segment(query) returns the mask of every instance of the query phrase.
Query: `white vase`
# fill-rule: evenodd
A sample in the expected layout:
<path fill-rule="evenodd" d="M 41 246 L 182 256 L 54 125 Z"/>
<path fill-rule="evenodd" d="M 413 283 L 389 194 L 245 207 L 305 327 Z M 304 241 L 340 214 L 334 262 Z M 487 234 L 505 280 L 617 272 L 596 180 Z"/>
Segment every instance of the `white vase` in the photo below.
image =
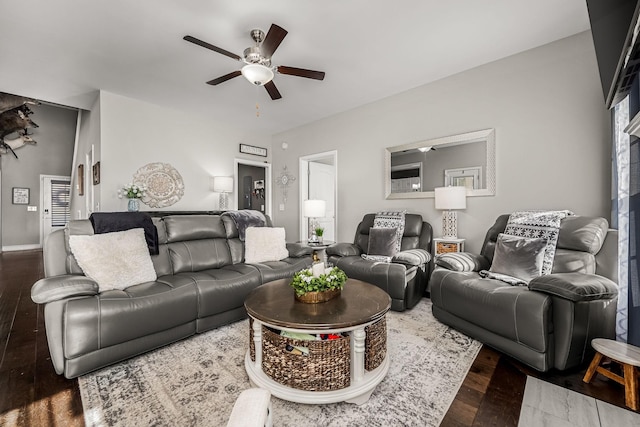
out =
<path fill-rule="evenodd" d="M 130 198 L 128 201 L 128 205 L 127 210 L 130 212 L 138 212 L 139 210 L 139 199 L 135 198 Z"/>

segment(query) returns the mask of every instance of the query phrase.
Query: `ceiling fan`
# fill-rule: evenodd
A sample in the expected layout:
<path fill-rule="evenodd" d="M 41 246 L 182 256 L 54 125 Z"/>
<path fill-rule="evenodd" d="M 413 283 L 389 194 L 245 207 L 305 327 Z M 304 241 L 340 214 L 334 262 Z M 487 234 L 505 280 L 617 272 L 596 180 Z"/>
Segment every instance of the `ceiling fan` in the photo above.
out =
<path fill-rule="evenodd" d="M 185 40 L 229 57 L 246 64 L 240 69 L 206 82 L 211 85 L 217 85 L 236 77 L 242 75 L 250 82 L 256 85 L 265 87 L 272 100 L 283 98 L 273 82 L 274 73 L 290 75 L 319 80 L 323 80 L 325 76 L 324 72 L 286 66 L 272 66 L 271 59 L 273 54 L 288 33 L 287 31 L 273 23 L 266 35 L 261 29 L 255 29 L 250 32 L 251 38 L 255 41 L 255 45 L 244 50 L 243 57 L 188 35 L 183 38 Z"/>

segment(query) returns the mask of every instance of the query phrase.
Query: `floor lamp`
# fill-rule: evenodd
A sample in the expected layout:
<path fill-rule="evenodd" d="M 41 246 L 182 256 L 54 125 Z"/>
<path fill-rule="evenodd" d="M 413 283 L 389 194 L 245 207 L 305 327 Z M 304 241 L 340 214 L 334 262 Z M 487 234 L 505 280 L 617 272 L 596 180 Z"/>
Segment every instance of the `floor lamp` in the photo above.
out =
<path fill-rule="evenodd" d="M 442 217 L 442 223 L 443 237 L 448 238 L 457 238 L 457 214 L 456 210 L 466 209 L 466 187 L 458 186 L 451 186 L 447 187 L 441 187 L 435 188 L 435 209 L 439 210 L 443 210 Z"/>
<path fill-rule="evenodd" d="M 233 192 L 233 178 L 226 176 L 215 176 L 212 180 L 211 186 L 213 192 L 219 192 L 219 210 L 225 210 L 229 209 L 228 202 L 228 193 Z"/>

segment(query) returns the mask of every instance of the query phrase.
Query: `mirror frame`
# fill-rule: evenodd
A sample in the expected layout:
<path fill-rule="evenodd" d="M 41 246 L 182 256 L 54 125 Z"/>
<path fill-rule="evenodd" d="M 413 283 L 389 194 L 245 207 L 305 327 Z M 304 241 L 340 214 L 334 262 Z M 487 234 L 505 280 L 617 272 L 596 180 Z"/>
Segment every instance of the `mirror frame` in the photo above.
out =
<path fill-rule="evenodd" d="M 456 145 L 477 142 L 486 141 L 486 171 L 485 188 L 469 190 L 467 192 L 467 196 L 494 196 L 496 191 L 495 142 L 495 130 L 492 128 L 472 132 L 438 138 L 385 148 L 385 195 L 386 199 L 402 199 L 425 198 L 431 198 L 435 197 L 435 191 L 430 191 L 395 193 L 391 193 L 391 157 L 392 153 L 428 146 L 439 146 L 447 144 L 454 144 Z"/>

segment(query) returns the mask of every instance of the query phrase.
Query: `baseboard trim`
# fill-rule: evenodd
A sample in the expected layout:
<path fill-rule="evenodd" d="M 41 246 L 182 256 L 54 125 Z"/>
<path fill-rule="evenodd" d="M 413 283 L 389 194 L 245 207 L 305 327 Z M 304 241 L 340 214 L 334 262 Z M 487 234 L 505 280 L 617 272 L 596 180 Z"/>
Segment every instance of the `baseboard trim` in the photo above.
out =
<path fill-rule="evenodd" d="M 32 244 L 28 245 L 20 245 L 2 246 L 2 251 L 4 252 L 21 251 L 25 250 L 42 249 L 42 246 L 39 244 Z"/>

